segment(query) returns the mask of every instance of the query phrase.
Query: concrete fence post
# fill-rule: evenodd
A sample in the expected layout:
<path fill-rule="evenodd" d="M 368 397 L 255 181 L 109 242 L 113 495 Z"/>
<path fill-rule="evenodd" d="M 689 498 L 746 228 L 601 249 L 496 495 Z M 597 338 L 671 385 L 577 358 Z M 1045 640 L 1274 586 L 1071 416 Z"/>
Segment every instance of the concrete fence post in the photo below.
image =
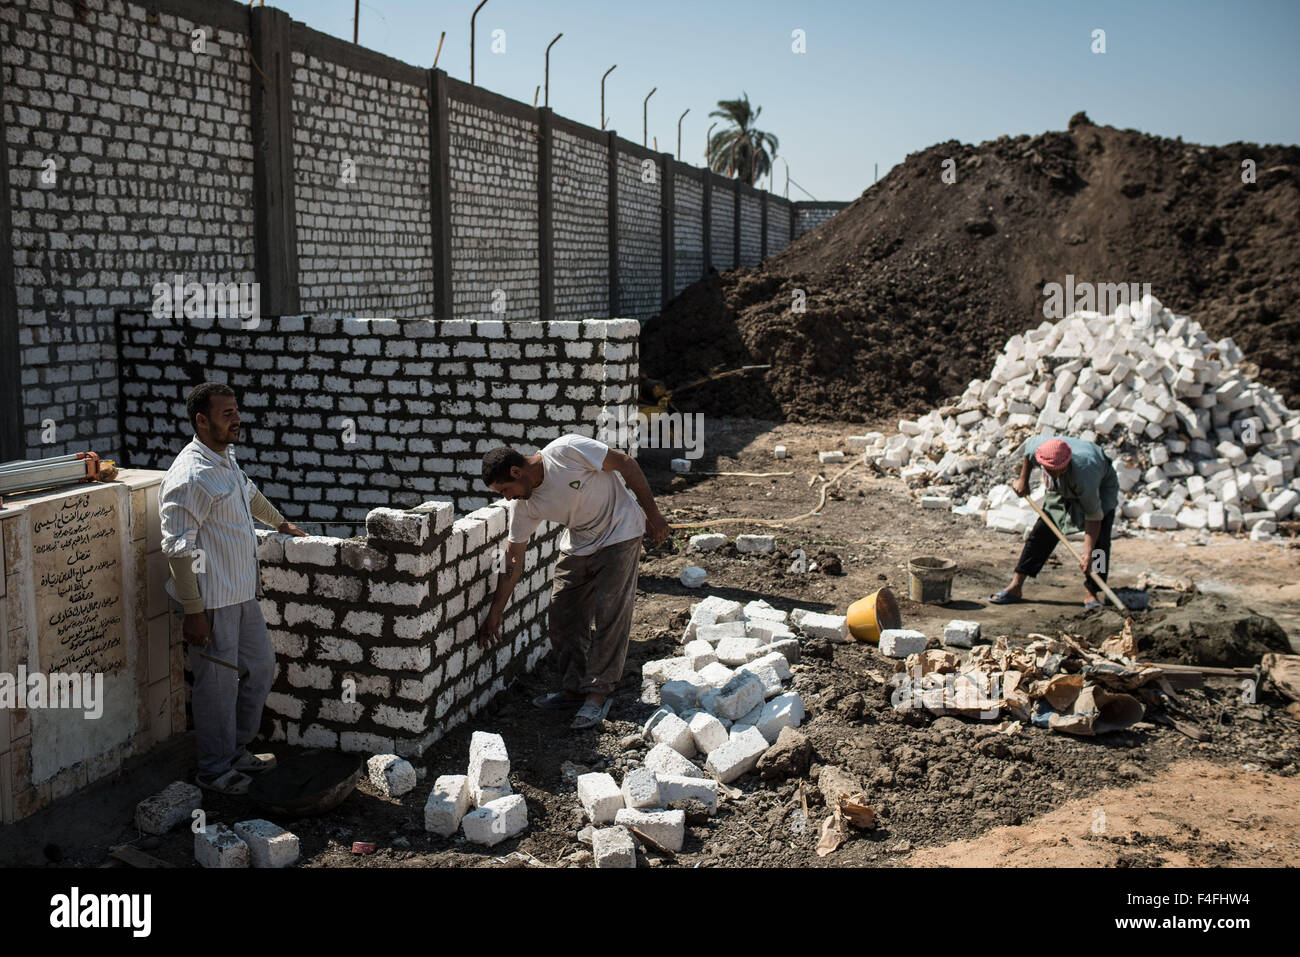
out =
<path fill-rule="evenodd" d="M 300 313 L 298 275 L 297 234 L 294 169 L 291 17 L 279 9 L 260 7 L 250 10 L 250 50 L 260 69 L 251 78 L 250 100 L 254 162 L 253 204 L 254 208 L 254 268 L 260 288 L 262 313 L 273 317 Z"/>
<path fill-rule="evenodd" d="M 608 214 L 609 296 L 609 318 L 618 318 L 620 307 L 619 280 L 618 207 L 618 157 L 617 134 L 610 130 L 607 134 L 608 184 Z"/>
<path fill-rule="evenodd" d="M 765 260 L 768 255 L 768 204 L 769 194 L 765 190 L 760 192 L 760 198 L 761 220 L 760 224 L 761 236 L 760 259 Z"/>
<path fill-rule="evenodd" d="M 446 71 L 436 69 L 428 71 L 429 130 L 430 218 L 434 292 L 433 313 L 437 319 L 452 319 L 454 307 L 452 267 L 452 235 L 451 220 L 449 102 Z"/>
<path fill-rule="evenodd" d="M 660 156 L 661 190 L 660 250 L 661 256 L 661 306 L 667 303 L 672 297 L 675 284 L 675 261 L 676 255 L 675 232 L 675 199 L 673 159 L 671 155 L 663 152 Z"/>
<path fill-rule="evenodd" d="M 8 140 L 4 111 L 0 108 L 0 461 L 27 458 L 26 444 L 23 435 L 23 410 L 15 266 L 12 244 L 11 184 L 8 160 Z M 0 71 L 0 105 L 5 101 L 3 71 Z"/>
<path fill-rule="evenodd" d="M 539 144 L 538 151 L 539 297 L 540 304 L 539 317 L 543 322 L 555 319 L 554 298 L 554 278 L 555 256 L 554 252 L 553 141 L 553 111 L 545 107 L 538 109 Z"/>
<path fill-rule="evenodd" d="M 712 234 L 711 230 L 712 210 L 712 175 L 710 170 L 707 166 L 700 170 L 700 174 L 702 185 L 702 252 L 703 276 L 707 276 L 713 267 L 712 254 Z"/>
<path fill-rule="evenodd" d="M 737 177 L 732 180 L 734 200 L 733 213 L 733 262 L 731 268 L 736 270 L 741 264 L 741 212 L 741 180 Z"/>

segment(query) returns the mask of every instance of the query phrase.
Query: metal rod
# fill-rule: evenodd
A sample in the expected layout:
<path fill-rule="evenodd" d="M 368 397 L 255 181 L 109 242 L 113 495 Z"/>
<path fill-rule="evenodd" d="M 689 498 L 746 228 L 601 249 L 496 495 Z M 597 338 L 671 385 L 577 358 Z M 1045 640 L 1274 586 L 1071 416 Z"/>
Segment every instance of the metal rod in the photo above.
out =
<path fill-rule="evenodd" d="M 487 0 L 481 0 L 471 16 L 471 65 L 471 85 L 475 85 L 475 20 L 479 11 L 486 4 Z"/>
<path fill-rule="evenodd" d="M 687 108 L 679 117 L 677 125 L 677 160 L 681 161 L 681 127 L 682 121 L 686 115 L 690 112 L 690 108 Z"/>
<path fill-rule="evenodd" d="M 441 32 L 438 46 L 433 63 L 433 69 L 436 69 L 437 64 L 446 34 L 445 30 Z"/>
<path fill-rule="evenodd" d="M 609 74 L 616 68 L 617 63 L 608 69 L 603 75 L 601 79 L 601 130 L 604 130 L 606 126 L 605 105 L 605 81 Z"/>
<path fill-rule="evenodd" d="M 706 136 L 706 151 L 705 156 L 706 162 L 706 166 L 710 166 L 711 159 L 709 153 L 711 146 L 711 135 L 713 130 L 719 124 L 715 121 L 708 129 Z"/>
<path fill-rule="evenodd" d="M 547 45 L 545 56 L 545 96 L 544 105 L 549 108 L 549 57 L 551 48 L 563 35 L 562 31 Z"/>
<path fill-rule="evenodd" d="M 354 45 L 358 43 L 359 12 L 360 0 L 355 0 L 354 7 L 354 26 L 353 39 Z"/>
<path fill-rule="evenodd" d="M 643 147 L 648 146 L 648 100 L 656 91 L 658 87 L 654 87 L 647 95 L 643 102 Z"/>

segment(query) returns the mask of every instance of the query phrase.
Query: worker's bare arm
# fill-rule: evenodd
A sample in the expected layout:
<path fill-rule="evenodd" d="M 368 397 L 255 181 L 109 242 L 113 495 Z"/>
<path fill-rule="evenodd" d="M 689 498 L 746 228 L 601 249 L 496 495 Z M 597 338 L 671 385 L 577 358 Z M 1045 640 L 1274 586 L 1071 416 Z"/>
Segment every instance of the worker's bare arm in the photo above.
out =
<path fill-rule="evenodd" d="M 504 608 L 522 575 L 527 547 L 527 542 L 519 543 L 510 542 L 506 547 L 503 558 L 503 566 L 499 571 L 497 587 L 488 613 L 479 631 L 479 644 L 484 647 L 489 647 L 499 641 L 499 635 Z"/>
<path fill-rule="evenodd" d="M 1012 486 L 1013 491 L 1015 491 L 1018 496 L 1023 497 L 1028 494 L 1029 486 L 1029 479 L 1034 463 L 1032 456 L 1025 455 L 1022 460 L 1022 466 L 1020 475 Z"/>
<path fill-rule="evenodd" d="M 646 530 L 656 545 L 661 544 L 668 537 L 670 530 L 655 502 L 647 480 L 635 459 L 616 449 L 610 449 L 602 464 L 603 471 L 618 471 L 642 508 L 646 516 Z"/>

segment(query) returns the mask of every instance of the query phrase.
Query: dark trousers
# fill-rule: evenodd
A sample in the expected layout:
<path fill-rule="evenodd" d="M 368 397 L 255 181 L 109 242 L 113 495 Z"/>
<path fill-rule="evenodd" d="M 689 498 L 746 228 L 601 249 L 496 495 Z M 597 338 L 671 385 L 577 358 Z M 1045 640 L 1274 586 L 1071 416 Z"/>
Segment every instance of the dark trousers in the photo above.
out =
<path fill-rule="evenodd" d="M 557 655 L 563 690 L 573 695 L 599 693 L 609 697 L 622 677 L 630 635 L 642 541 L 639 537 L 611 545 L 585 556 L 562 555 L 556 562 L 549 613 L 551 645 Z"/>
<path fill-rule="evenodd" d="M 1039 573 L 1060 540 L 1040 517 L 1033 527 L 1025 543 L 1015 571 L 1034 578 Z M 1095 547 L 1105 554 L 1097 573 L 1099 578 L 1107 581 L 1110 563 L 1111 536 L 1116 511 L 1112 509 L 1104 514 Z M 1099 590 L 1089 575 L 1084 574 L 1084 586 L 1089 595 L 1096 596 Z M 1089 556 L 1089 569 L 1093 570 L 1093 558 Z"/>

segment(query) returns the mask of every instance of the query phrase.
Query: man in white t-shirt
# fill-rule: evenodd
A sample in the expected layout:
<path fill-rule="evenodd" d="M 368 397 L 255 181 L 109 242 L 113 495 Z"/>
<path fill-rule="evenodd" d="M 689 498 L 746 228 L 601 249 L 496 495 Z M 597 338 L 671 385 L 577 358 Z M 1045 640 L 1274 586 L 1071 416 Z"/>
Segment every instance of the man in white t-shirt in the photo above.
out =
<path fill-rule="evenodd" d="M 622 677 L 629 640 L 642 537 L 647 532 L 657 545 L 668 537 L 669 527 L 656 506 L 645 476 L 633 458 L 597 440 L 569 434 L 551 442 L 538 453 L 527 456 L 507 447 L 494 448 L 483 457 L 483 481 L 510 502 L 508 544 L 503 570 L 489 612 L 480 629 L 479 643 L 488 646 L 497 643 L 505 604 L 521 576 L 529 537 L 543 520 L 563 524 L 549 613 L 550 638 L 561 672 L 562 691 L 533 700 L 538 707 L 561 710 L 581 705 L 572 726 L 576 729 L 595 727 L 607 717 L 614 688 Z"/>

